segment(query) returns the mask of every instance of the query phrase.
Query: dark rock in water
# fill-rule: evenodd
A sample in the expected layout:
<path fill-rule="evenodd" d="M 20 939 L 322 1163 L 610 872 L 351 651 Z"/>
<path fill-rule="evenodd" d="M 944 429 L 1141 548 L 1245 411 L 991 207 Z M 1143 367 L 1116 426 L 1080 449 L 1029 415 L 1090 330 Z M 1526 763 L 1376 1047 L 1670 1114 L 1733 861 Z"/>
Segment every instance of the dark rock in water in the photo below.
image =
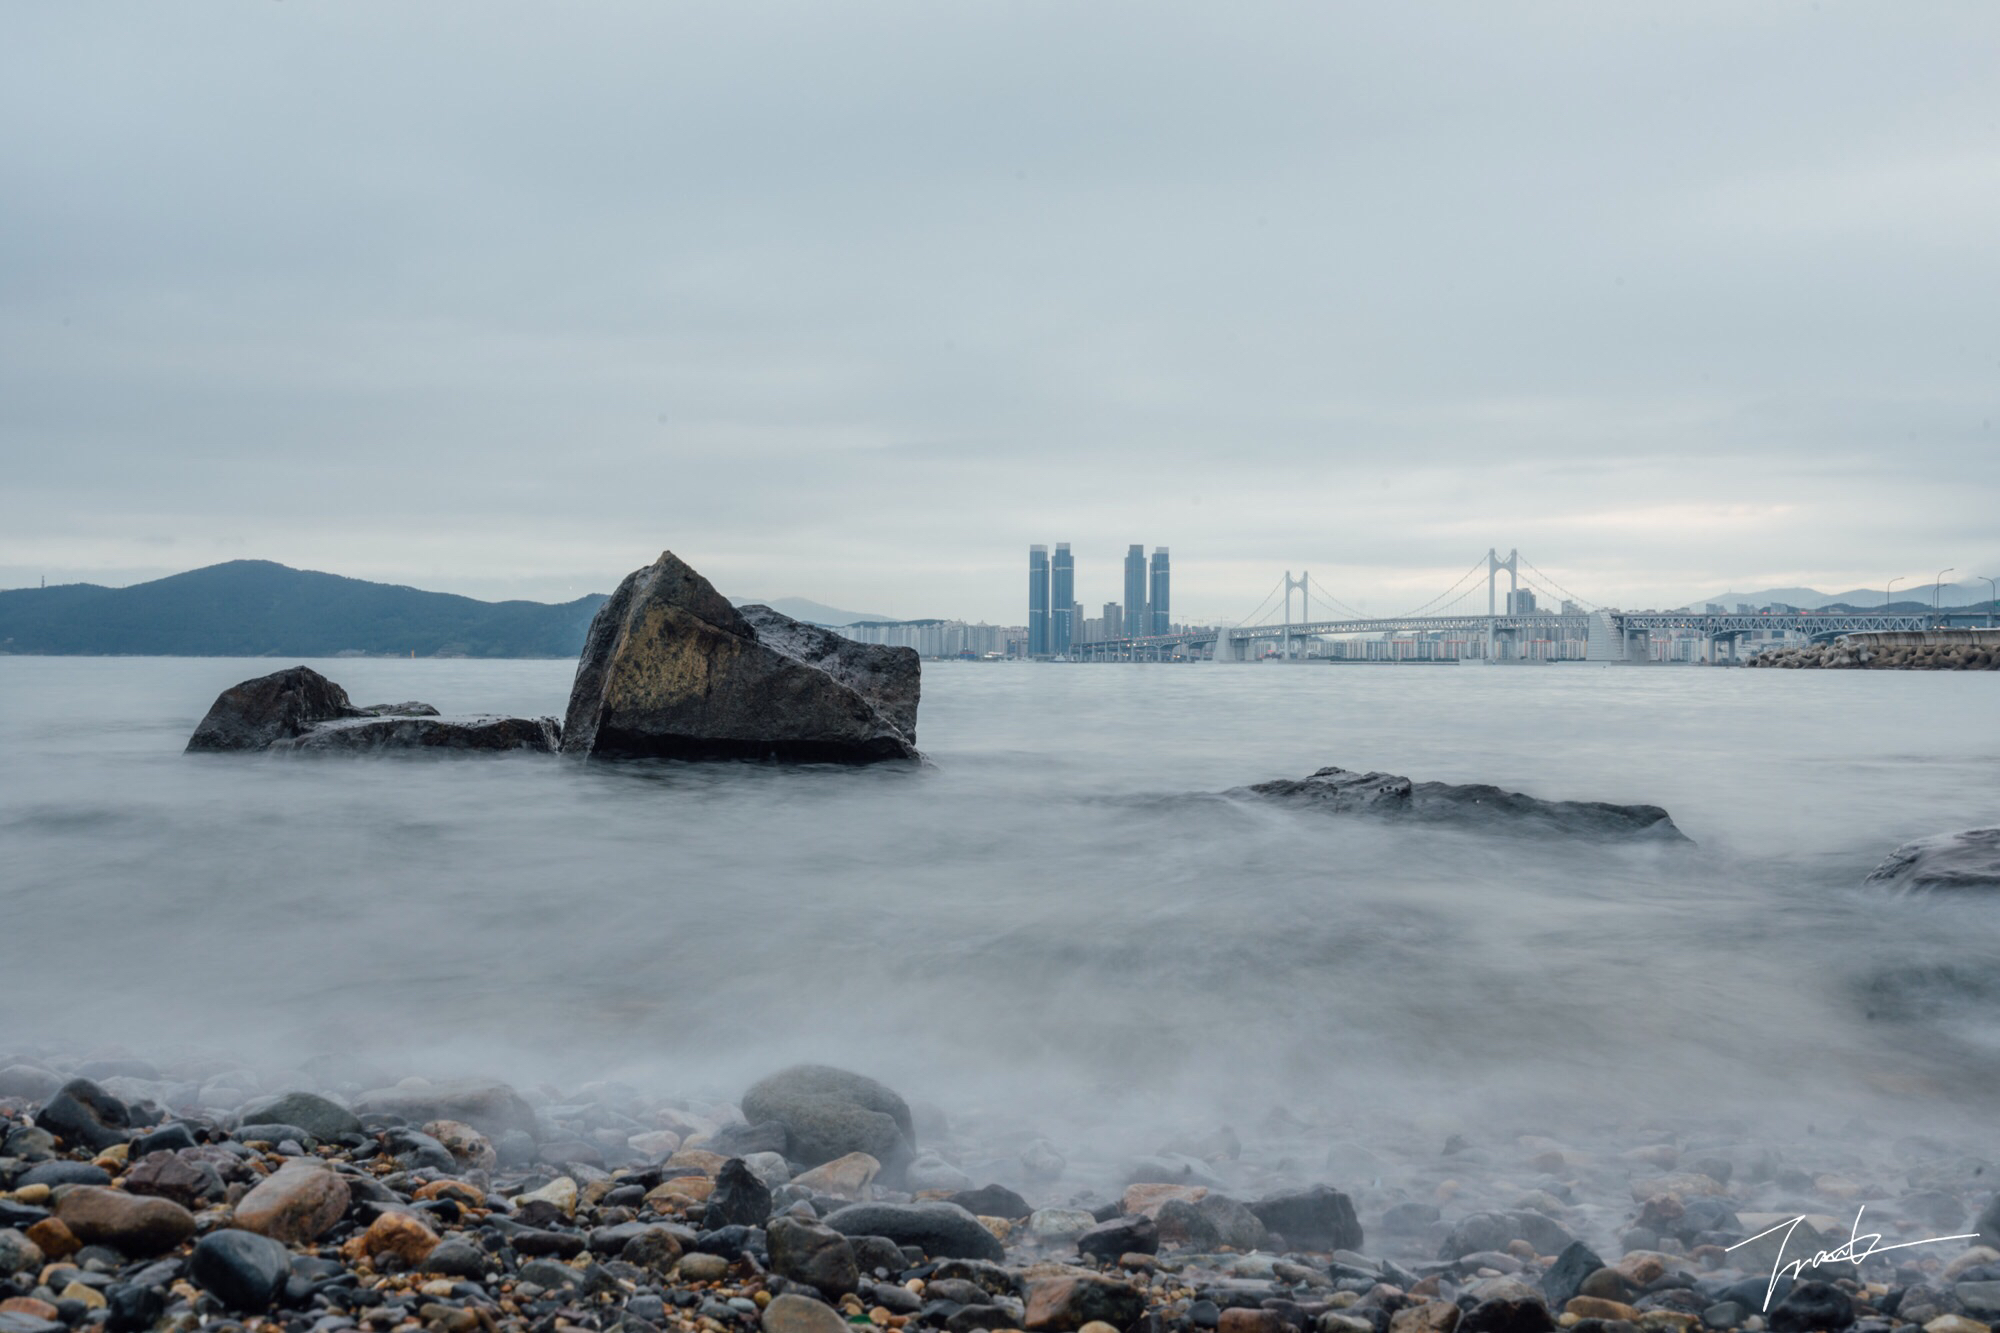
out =
<path fill-rule="evenodd" d="M 653 564 L 628 576 L 594 618 L 582 652 L 564 725 L 564 753 L 601 757 L 737 758 L 854 763 L 916 758 L 915 725 L 920 688 L 920 658 L 912 649 L 862 644 L 760 607 L 734 608 L 698 573 L 668 551 Z"/>
<path fill-rule="evenodd" d="M 802 1065 L 785 1069 L 753 1085 L 740 1099 L 744 1117 L 752 1123 L 771 1121 L 784 1126 L 791 1158 L 811 1168 L 856 1151 L 870 1154 L 889 1171 L 909 1157 L 915 1145 L 910 1111 L 903 1098 L 876 1080 L 828 1066 Z"/>
<path fill-rule="evenodd" d="M 858 1265 L 865 1274 L 875 1272 L 878 1268 L 891 1277 L 910 1266 L 901 1247 L 885 1236 L 850 1236 L 850 1241 Z"/>
<path fill-rule="evenodd" d="M 1393 1205 L 1385 1211 L 1382 1221 L 1382 1230 L 1389 1235 L 1420 1235 L 1427 1231 L 1432 1224 L 1440 1220 L 1441 1213 L 1436 1205 L 1419 1201 L 1410 1201 Z"/>
<path fill-rule="evenodd" d="M 741 1158 L 730 1157 L 720 1169 L 703 1214 L 703 1226 L 711 1231 L 729 1226 L 762 1227 L 770 1215 L 772 1202 L 770 1190 L 749 1169 Z"/>
<path fill-rule="evenodd" d="M 230 1136 L 240 1143 L 265 1143 L 276 1144 L 290 1141 L 305 1145 L 315 1142 L 317 1137 L 301 1126 L 287 1123 L 263 1123 L 247 1122 L 239 1125 Z"/>
<path fill-rule="evenodd" d="M 59 1155 L 58 1139 L 51 1132 L 36 1125 L 15 1125 L 4 1134 L 4 1142 L 0 1142 L 0 1156 L 30 1163 L 51 1160 Z"/>
<path fill-rule="evenodd" d="M 1458 1324 L 1458 1333 L 1553 1333 L 1556 1324 L 1548 1307 L 1532 1295 L 1497 1297 L 1482 1301 L 1466 1312 Z"/>
<path fill-rule="evenodd" d="M 273 749 L 313 752 L 373 753 L 386 750 L 494 752 L 521 751 L 556 754 L 560 747 L 560 726 L 552 717 L 526 718 L 481 715 L 465 717 L 368 717 L 325 722 L 293 740 L 276 743 Z"/>
<path fill-rule="evenodd" d="M 423 1259 L 422 1271 L 473 1281 L 481 1280 L 489 1270 L 489 1262 L 484 1251 L 470 1241 L 454 1237 L 441 1242 Z"/>
<path fill-rule="evenodd" d="M 1582 1241 L 1575 1241 L 1560 1252 L 1554 1265 L 1543 1274 L 1540 1281 L 1540 1288 L 1552 1307 L 1560 1309 L 1577 1296 L 1584 1280 L 1605 1266 L 1601 1257 Z"/>
<path fill-rule="evenodd" d="M 217 697 L 189 740 L 186 751 L 262 751 L 281 741 L 301 736 L 320 723 L 360 714 L 342 688 L 308 667 L 299 666 L 234 685 Z"/>
<path fill-rule="evenodd" d="M 40 1249 L 24 1235 L 12 1229 L 0 1229 L 0 1279 L 6 1279 L 18 1272 L 33 1274 L 40 1270 L 46 1257 Z"/>
<path fill-rule="evenodd" d="M 200 1157 L 192 1149 L 178 1152 L 155 1151 L 131 1164 L 121 1182 L 128 1193 L 166 1198 L 192 1210 L 224 1195 L 227 1186 L 216 1166 Z"/>
<path fill-rule="evenodd" d="M 1989 1247 L 2000 1248 L 2000 1194 L 1995 1194 L 1980 1213 L 1975 1223 L 1975 1230 L 1980 1236 L 1980 1243 Z"/>
<path fill-rule="evenodd" d="M 996 1217 L 1008 1220 L 1019 1220 L 1030 1215 L 1033 1209 L 1020 1194 L 997 1184 L 989 1184 L 979 1189 L 963 1191 L 950 1195 L 946 1201 L 957 1205 L 978 1216 Z"/>
<path fill-rule="evenodd" d="M 129 1140 L 132 1123 L 129 1108 L 89 1079 L 74 1079 L 64 1085 L 43 1107 L 35 1118 L 36 1126 L 56 1135 L 68 1144 L 101 1150 Z"/>
<path fill-rule="evenodd" d="M 730 1124 L 719 1129 L 701 1145 L 706 1150 L 728 1156 L 743 1157 L 762 1152 L 774 1152 L 784 1155 L 789 1153 L 789 1138 L 784 1126 L 774 1121 L 767 1121 L 755 1124 Z"/>
<path fill-rule="evenodd" d="M 697 1235 L 695 1246 L 696 1252 L 721 1256 L 733 1263 L 739 1261 L 745 1254 L 753 1254 L 761 1260 L 769 1255 L 767 1235 L 762 1228 L 738 1224 L 733 1224 L 712 1230 L 703 1231 Z"/>
<path fill-rule="evenodd" d="M 830 1300 L 854 1291 L 859 1283 L 859 1270 L 847 1236 L 831 1227 L 813 1224 L 789 1217 L 781 1217 L 773 1220 L 767 1232 L 767 1244 L 771 1271 L 786 1279 L 813 1287 Z"/>
<path fill-rule="evenodd" d="M 1470 1214 L 1455 1225 L 1440 1246 L 1438 1257 L 1440 1261 L 1452 1261 L 1469 1254 L 1505 1249 L 1514 1240 L 1525 1240 L 1540 1254 L 1561 1253 L 1574 1242 L 1574 1237 L 1557 1222 L 1530 1209 L 1510 1212 L 1483 1212 Z"/>
<path fill-rule="evenodd" d="M 456 1120 L 495 1138 L 497 1149 L 499 1137 L 515 1130 L 533 1138 L 539 1128 L 534 1110 L 511 1086 L 492 1080 L 442 1081 L 428 1086 L 383 1088 L 365 1092 L 355 1099 L 354 1110 L 359 1114 L 393 1115 L 418 1126 L 436 1120 Z"/>
<path fill-rule="evenodd" d="M 970 1213 L 953 1204 L 938 1202 L 904 1204 L 862 1203 L 839 1209 L 826 1218 L 826 1225 L 848 1236 L 883 1236 L 901 1246 L 917 1246 L 930 1258 L 981 1259 L 1000 1263 L 1005 1257 L 1001 1242 Z"/>
<path fill-rule="evenodd" d="M 1959 831 L 1914 841 L 1899 847 L 1867 877 L 1866 884 L 1897 889 L 2000 889 L 2000 826 Z"/>
<path fill-rule="evenodd" d="M 104 1326 L 108 1333 L 137 1333 L 152 1328 L 165 1312 L 165 1294 L 157 1288 L 133 1282 L 112 1283 L 105 1291 L 107 1316 Z"/>
<path fill-rule="evenodd" d="M 1160 1240 L 1158 1227 L 1154 1220 L 1139 1213 L 1103 1221 L 1080 1234 L 1076 1241 L 1077 1250 L 1083 1257 L 1113 1264 L 1124 1253 L 1154 1254 L 1158 1252 Z"/>
<path fill-rule="evenodd" d="M 1853 1299 L 1830 1281 L 1797 1281 L 1784 1299 L 1771 1308 L 1767 1317 L 1770 1328 L 1777 1333 L 1827 1333 L 1845 1328 L 1854 1323 L 1856 1315 Z"/>
<path fill-rule="evenodd" d="M 5 1275 L 5 1238 L 11 1230 L 24 1231 L 50 1216 L 46 1209 L 16 1202 L 10 1199 L 0 1198 L 0 1277 Z"/>
<path fill-rule="evenodd" d="M 1249 1205 L 1250 1210 L 1268 1229 L 1281 1235 L 1290 1246 L 1300 1249 L 1326 1251 L 1341 1249 L 1361 1251 L 1363 1242 L 1363 1232 L 1350 1197 L 1322 1183 L 1303 1191 L 1275 1194 Z"/>
<path fill-rule="evenodd" d="M 274 1123 L 298 1126 L 314 1137 L 330 1141 L 347 1134 L 359 1134 L 363 1129 L 360 1120 L 352 1112 L 335 1102 L 313 1093 L 298 1091 L 254 1102 L 245 1107 L 239 1117 L 239 1124 Z"/>
<path fill-rule="evenodd" d="M 413 1129 L 401 1128 L 388 1131 L 383 1137 L 387 1149 L 407 1171 L 428 1168 L 450 1175 L 458 1174 L 460 1169 L 456 1160 L 442 1142 L 432 1136 Z"/>
<path fill-rule="evenodd" d="M 554 720 L 492 717 L 441 718 L 433 706 L 417 703 L 355 706 L 340 686 L 307 667 L 299 666 L 235 685 L 219 695 L 185 747 L 189 752 L 286 750 L 368 752 L 385 750 L 556 751 L 561 732 Z"/>
<path fill-rule="evenodd" d="M 195 1246 L 188 1264 L 188 1278 L 233 1310 L 247 1314 L 267 1310 L 281 1289 L 290 1271 L 290 1255 L 284 1243 L 247 1231 L 225 1228 L 203 1237 Z"/>
<path fill-rule="evenodd" d="M 1225 795 L 1283 801 L 1331 813 L 1370 815 L 1407 822 L 1475 827 L 1596 840 L 1688 841 L 1664 810 L 1657 806 L 1545 800 L 1483 784 L 1414 783 L 1409 778 L 1377 772 L 1360 773 L 1329 766 L 1301 780 L 1278 780 L 1230 790 Z"/>
<path fill-rule="evenodd" d="M 39 1185 L 55 1186 L 64 1184 L 109 1185 L 112 1179 L 107 1172 L 91 1163 L 67 1160 L 54 1160 L 33 1166 L 14 1179 L 13 1188 L 18 1189 L 28 1186 Z"/>
<path fill-rule="evenodd" d="M 172 1121 L 131 1140 L 128 1161 L 137 1162 L 154 1152 L 172 1152 L 196 1146 L 194 1135 L 186 1123 L 178 1121 Z"/>

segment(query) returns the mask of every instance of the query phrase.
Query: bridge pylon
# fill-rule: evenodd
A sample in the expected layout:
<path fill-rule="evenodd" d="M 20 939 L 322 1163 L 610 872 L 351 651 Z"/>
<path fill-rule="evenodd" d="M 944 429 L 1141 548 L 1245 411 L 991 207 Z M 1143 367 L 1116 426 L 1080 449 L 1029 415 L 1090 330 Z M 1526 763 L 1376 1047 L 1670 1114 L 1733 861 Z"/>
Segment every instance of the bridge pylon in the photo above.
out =
<path fill-rule="evenodd" d="M 1509 611 L 1513 611 L 1513 594 L 1518 591 L 1518 549 L 1511 549 L 1508 557 L 1502 561 L 1497 555 L 1497 548 L 1489 548 L 1488 561 L 1489 605 L 1487 630 L 1486 657 L 1489 664 L 1497 661 L 1496 587 L 1498 573 L 1504 570 L 1509 574 L 1510 582 Z"/>
<path fill-rule="evenodd" d="M 1291 594 L 1295 588 L 1301 595 L 1301 608 L 1306 620 L 1312 618 L 1308 592 L 1309 571 L 1303 571 L 1295 581 L 1288 570 L 1285 575 L 1285 614 L 1284 631 L 1281 642 L 1281 661 L 1290 661 L 1290 627 L 1293 622 L 1291 606 Z"/>

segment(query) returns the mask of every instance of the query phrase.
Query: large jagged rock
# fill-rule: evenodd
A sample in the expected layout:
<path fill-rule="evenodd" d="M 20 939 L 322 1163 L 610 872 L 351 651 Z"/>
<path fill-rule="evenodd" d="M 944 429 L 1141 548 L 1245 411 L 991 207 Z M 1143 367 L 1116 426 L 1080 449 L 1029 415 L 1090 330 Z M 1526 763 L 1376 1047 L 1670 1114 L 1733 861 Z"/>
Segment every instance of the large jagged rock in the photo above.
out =
<path fill-rule="evenodd" d="M 1869 885 L 1899 889 L 2000 889 L 2000 827 L 1987 827 L 1934 836 L 1900 846 L 1866 878 Z"/>
<path fill-rule="evenodd" d="M 577 671 L 564 726 L 563 752 L 598 757 L 746 758 L 855 763 L 917 758 L 915 727 L 920 688 L 920 660 L 913 649 L 856 643 L 760 606 L 733 608 L 706 579 L 668 551 L 655 563 L 628 576 L 593 619 Z"/>
<path fill-rule="evenodd" d="M 553 718 L 526 719 L 480 715 L 446 719 L 428 704 L 412 702 L 357 707 L 342 687 L 308 667 L 299 666 L 237 684 L 220 694 L 187 743 L 187 752 L 284 750 L 363 753 L 388 750 L 531 751 L 554 753 L 560 746 L 560 730 Z"/>
<path fill-rule="evenodd" d="M 1417 783 L 1406 777 L 1377 772 L 1360 773 L 1329 766 L 1304 779 L 1273 781 L 1230 790 L 1224 795 L 1280 801 L 1338 814 L 1360 814 L 1414 823 L 1454 825 L 1602 840 L 1688 841 L 1663 808 L 1649 805 L 1621 805 L 1599 802 L 1548 801 L 1484 784 Z"/>

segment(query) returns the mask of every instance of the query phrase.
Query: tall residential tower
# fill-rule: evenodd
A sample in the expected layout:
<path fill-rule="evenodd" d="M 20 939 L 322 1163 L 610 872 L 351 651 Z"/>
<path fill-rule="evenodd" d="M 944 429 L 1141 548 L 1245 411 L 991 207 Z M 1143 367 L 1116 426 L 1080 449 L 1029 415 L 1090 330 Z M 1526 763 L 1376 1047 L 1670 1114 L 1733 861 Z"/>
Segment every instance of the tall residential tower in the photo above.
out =
<path fill-rule="evenodd" d="M 1050 564 L 1047 545 L 1031 545 L 1029 557 L 1029 593 L 1028 652 L 1030 657 L 1045 657 L 1050 655 Z"/>
<path fill-rule="evenodd" d="M 1143 544 L 1129 545 L 1124 564 L 1124 633 L 1126 637 L 1140 637 L 1150 633 L 1150 619 L 1148 612 L 1147 564 Z"/>
<path fill-rule="evenodd" d="M 1069 543 L 1057 543 L 1050 570 L 1051 580 L 1049 601 L 1050 627 L 1049 651 L 1057 656 L 1069 653 L 1075 634 L 1074 564 Z"/>
<path fill-rule="evenodd" d="M 1170 580 L 1168 547 L 1155 547 L 1151 557 L 1150 574 L 1151 635 L 1165 635 L 1171 633 L 1170 622 Z"/>

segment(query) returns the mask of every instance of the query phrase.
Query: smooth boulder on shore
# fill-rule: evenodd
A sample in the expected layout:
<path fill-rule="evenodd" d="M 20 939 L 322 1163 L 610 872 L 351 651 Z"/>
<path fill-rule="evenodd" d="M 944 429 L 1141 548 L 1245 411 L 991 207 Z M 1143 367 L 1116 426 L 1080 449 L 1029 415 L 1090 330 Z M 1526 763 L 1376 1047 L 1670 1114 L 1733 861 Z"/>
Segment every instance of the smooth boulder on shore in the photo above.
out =
<path fill-rule="evenodd" d="M 758 1081 L 741 1098 L 741 1110 L 749 1123 L 775 1122 L 786 1131 L 789 1159 L 813 1168 L 853 1153 L 865 1153 L 892 1171 L 910 1158 L 916 1143 L 910 1107 L 900 1095 L 872 1078 L 829 1066 L 799 1064 Z"/>
<path fill-rule="evenodd" d="M 2000 826 L 1959 831 L 1910 842 L 1895 849 L 1866 879 L 1869 885 L 1902 889 L 2000 889 Z"/>
<path fill-rule="evenodd" d="M 534 1109 L 510 1085 L 496 1080 L 465 1079 L 370 1090 L 355 1097 L 354 1110 L 361 1115 L 394 1115 L 414 1125 L 443 1120 L 462 1123 L 488 1135 L 504 1135 L 510 1131 L 520 1131 L 533 1138 L 540 1138 L 540 1127 Z"/>
<path fill-rule="evenodd" d="M 1006 1257 L 1003 1245 L 975 1216 L 954 1204 L 933 1201 L 913 1203 L 859 1203 L 834 1211 L 824 1221 L 825 1226 L 848 1237 L 882 1236 L 899 1245 L 916 1246 L 929 1258 L 976 1259 L 999 1263 Z"/>
<path fill-rule="evenodd" d="M 580 660 L 563 729 L 563 752 L 590 757 L 737 758 L 850 763 L 916 759 L 915 727 L 920 691 L 920 659 L 913 649 L 859 643 L 760 606 L 734 608 L 706 579 L 669 551 L 653 564 L 629 575 L 594 617 Z"/>
<path fill-rule="evenodd" d="M 1303 779 L 1272 781 L 1229 790 L 1223 795 L 1280 801 L 1334 814 L 1357 814 L 1412 823 L 1462 826 L 1597 840 L 1689 841 L 1664 809 L 1650 805 L 1621 805 L 1601 802 L 1549 801 L 1485 784 L 1417 783 L 1406 777 L 1379 772 L 1360 773 L 1328 766 Z"/>
<path fill-rule="evenodd" d="M 186 752 L 271 751 L 275 750 L 369 752 L 386 750 L 529 751 L 552 753 L 560 747 L 560 729 L 553 718 L 515 718 L 484 715 L 445 718 L 431 705 L 415 702 L 357 707 L 341 686 L 303 665 L 239 683 L 221 692 L 188 741 Z"/>

